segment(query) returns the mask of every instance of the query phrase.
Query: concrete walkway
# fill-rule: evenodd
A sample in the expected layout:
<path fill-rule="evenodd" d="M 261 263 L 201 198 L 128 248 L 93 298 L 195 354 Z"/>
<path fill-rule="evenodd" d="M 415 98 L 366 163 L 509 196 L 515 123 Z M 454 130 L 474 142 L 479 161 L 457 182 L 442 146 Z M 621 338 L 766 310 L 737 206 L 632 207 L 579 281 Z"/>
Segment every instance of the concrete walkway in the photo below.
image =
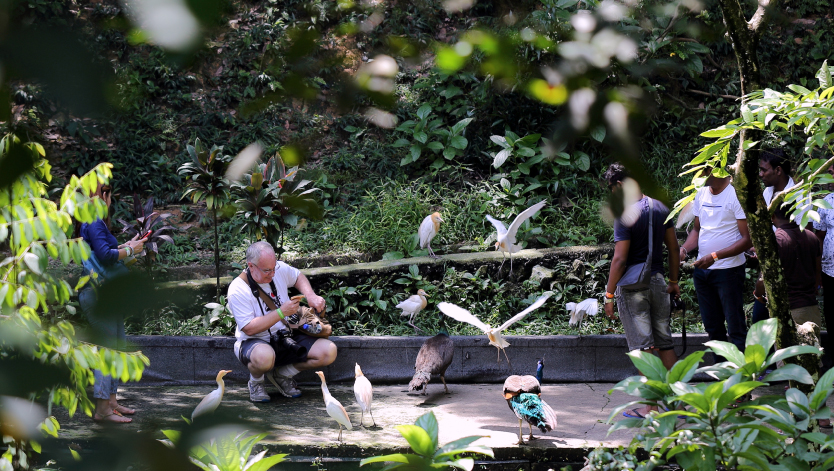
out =
<path fill-rule="evenodd" d="M 507 459 L 518 455 L 518 421 L 501 395 L 502 384 L 449 384 L 450 394 L 445 394 L 442 384 L 431 382 L 428 396 L 408 392 L 406 385 L 375 386 L 372 408 L 377 427 L 358 428 L 360 413 L 354 397 L 352 383 L 328 384 L 331 394 L 344 405 L 355 426 L 352 431 L 344 431 L 344 444 L 337 443 L 338 425 L 326 414 L 320 386 L 312 384 L 301 385 L 303 396 L 296 399 L 283 398 L 268 387 L 273 399 L 271 403 L 255 404 L 248 401 L 248 390 L 240 384 L 229 384 L 219 412 L 247 420 L 271 433 L 264 442 L 276 451 L 316 456 L 362 456 L 370 456 L 368 448 L 388 452 L 408 445 L 394 426 L 412 423 L 422 414 L 432 410 L 439 421 L 440 444 L 471 435 L 486 435 L 479 443 L 494 447 L 497 457 Z M 558 414 L 558 428 L 544 436 L 536 428 L 534 435 L 541 438 L 532 442 L 533 447 L 571 450 L 582 456 L 602 443 L 612 446 L 627 444 L 631 438 L 630 432 L 618 431 L 607 437 L 608 425 L 604 423 L 614 407 L 630 400 L 630 396 L 620 393 L 608 394 L 611 383 L 544 384 L 542 397 Z M 209 386 L 140 386 L 126 385 L 120 392 L 121 403 L 138 409 L 132 424 L 113 426 L 120 431 L 151 432 L 169 428 L 183 428 L 182 416 L 189 417 L 201 398 L 213 389 Z M 60 438 L 94 447 L 94 438 L 109 428 L 93 422 L 89 417 L 77 413 L 72 419 L 65 415 L 57 417 L 61 425 Z M 530 431 L 524 423 L 525 440 Z M 366 424 L 371 425 L 371 417 L 365 417 Z M 56 413 L 66 414 L 63 408 Z"/>

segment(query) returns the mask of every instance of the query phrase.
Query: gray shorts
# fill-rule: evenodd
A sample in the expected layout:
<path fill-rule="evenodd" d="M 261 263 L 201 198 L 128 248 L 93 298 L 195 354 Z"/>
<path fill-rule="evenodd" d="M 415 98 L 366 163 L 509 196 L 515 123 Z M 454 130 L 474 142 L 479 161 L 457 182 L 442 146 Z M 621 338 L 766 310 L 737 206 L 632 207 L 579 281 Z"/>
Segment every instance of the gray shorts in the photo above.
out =
<path fill-rule="evenodd" d="M 670 306 L 670 297 L 666 292 L 667 286 L 662 273 L 657 273 L 651 276 L 649 289 L 638 290 L 624 290 L 618 287 L 615 293 L 619 315 L 625 331 L 629 351 L 646 349 L 652 347 L 664 350 L 673 348 L 670 321 L 671 317 Z"/>

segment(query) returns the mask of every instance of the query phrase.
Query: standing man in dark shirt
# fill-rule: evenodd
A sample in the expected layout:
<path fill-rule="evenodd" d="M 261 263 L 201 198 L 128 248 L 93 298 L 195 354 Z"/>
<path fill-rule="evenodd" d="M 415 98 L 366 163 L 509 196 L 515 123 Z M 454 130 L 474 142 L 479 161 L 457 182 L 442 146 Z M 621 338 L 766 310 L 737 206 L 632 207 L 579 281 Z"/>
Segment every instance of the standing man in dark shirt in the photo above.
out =
<path fill-rule="evenodd" d="M 629 351 L 640 350 L 652 352 L 658 355 L 666 368 L 671 369 L 677 360 L 673 345 L 670 322 L 670 294 L 680 296 L 680 289 L 678 284 L 679 260 L 679 248 L 673 223 L 665 221 L 670 211 L 659 201 L 654 199 L 650 208 L 649 198 L 640 193 L 635 204 L 640 215 L 630 226 L 621 220 L 615 221 L 615 250 L 610 269 L 604 303 L 605 314 L 611 319 L 616 319 L 613 305 L 615 298 L 626 335 Z M 645 262 L 649 251 L 649 218 L 652 210 L 652 254 L 650 287 L 643 289 L 631 290 L 617 287 L 618 283 L 629 266 Z M 628 178 L 625 168 L 620 163 L 613 163 L 604 174 L 609 190 L 623 193 L 623 184 Z M 664 243 L 668 250 L 670 273 L 668 287 L 664 278 L 663 251 Z M 655 408 L 647 406 L 624 412 L 627 417 L 642 417 Z M 631 180 L 630 184 L 637 185 Z"/>
<path fill-rule="evenodd" d="M 817 287 L 821 285 L 821 265 L 822 249 L 819 238 L 809 230 L 801 230 L 796 223 L 790 221 L 787 214 L 789 210 L 785 205 L 776 209 L 772 217 L 773 222 L 777 229 L 775 233 L 780 261 L 787 285 L 791 314 L 796 326 L 809 321 L 821 326 L 822 320 L 818 304 L 816 299 Z M 766 303 L 763 281 L 760 276 L 755 288 L 754 295 L 758 301 Z"/>

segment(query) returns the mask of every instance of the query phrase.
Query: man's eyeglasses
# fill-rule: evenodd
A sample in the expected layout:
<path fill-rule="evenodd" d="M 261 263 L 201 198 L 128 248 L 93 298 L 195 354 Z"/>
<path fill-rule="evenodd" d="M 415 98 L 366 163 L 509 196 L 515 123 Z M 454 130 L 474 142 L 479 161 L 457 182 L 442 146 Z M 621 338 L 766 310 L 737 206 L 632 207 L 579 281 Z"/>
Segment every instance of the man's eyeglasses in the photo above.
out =
<path fill-rule="evenodd" d="M 263 269 L 254 264 L 251 265 L 253 266 L 263 273 L 267 275 L 274 274 L 275 270 L 275 268 L 270 269 L 266 270 Z"/>

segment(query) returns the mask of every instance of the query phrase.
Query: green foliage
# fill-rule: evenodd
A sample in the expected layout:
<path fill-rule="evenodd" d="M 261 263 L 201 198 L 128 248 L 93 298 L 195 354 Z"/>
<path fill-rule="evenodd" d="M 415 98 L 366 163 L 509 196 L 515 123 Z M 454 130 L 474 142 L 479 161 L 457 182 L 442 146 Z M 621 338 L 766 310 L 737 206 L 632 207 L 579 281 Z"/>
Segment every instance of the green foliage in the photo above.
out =
<path fill-rule="evenodd" d="M 120 219 L 118 220 L 123 226 L 122 232 L 132 238 L 138 235 L 140 239 L 150 232 L 145 243 L 144 251 L 136 256 L 141 256 L 146 270 L 150 270 L 156 262 L 160 246 L 166 244 L 173 244 L 174 240 L 168 233 L 176 228 L 165 224 L 166 219 L 170 217 L 170 213 L 158 214 L 154 209 L 154 198 L 150 197 L 143 205 L 139 197 L 134 195 L 134 221 L 128 222 Z"/>
<path fill-rule="evenodd" d="M 177 171 L 186 181 L 186 189 L 182 198 L 189 198 L 195 203 L 205 201 L 208 209 L 214 211 L 222 208 L 231 199 L 230 184 L 225 175 L 233 156 L 223 154 L 223 146 L 213 145 L 209 151 L 202 142 L 198 137 L 193 145 L 187 144 L 187 151 L 192 161 L 184 163 Z"/>
<path fill-rule="evenodd" d="M 61 320 L 52 325 L 43 324 L 39 313 L 47 313 L 52 305 L 66 305 L 70 311 L 70 296 L 90 279 L 83 276 L 75 287 L 46 270 L 51 258 L 65 266 L 73 262 L 79 265 L 89 256 L 90 249 L 82 239 L 72 237 L 73 221 L 89 223 L 107 216 L 107 205 L 100 199 L 92 196 L 99 184 L 106 184 L 111 176 L 111 164 L 101 164 L 81 177 L 72 177 L 64 189 L 57 204 L 46 198 L 47 183 L 52 177 L 49 166 L 42 158 L 44 149 L 39 145 L 27 142 L 19 147 L 28 151 L 33 167 L 0 186 L 0 243 L 9 246 L 8 255 L 0 263 L 0 376 L 17 379 L 0 383 L 0 395 L 23 398 L 27 401 L 44 400 L 50 409 L 54 405 L 65 407 L 72 417 L 78 409 L 91 416 L 94 407 L 85 390 L 93 383 L 92 368 L 126 381 L 140 379 L 144 368 L 150 361 L 140 353 L 125 353 L 87 343 L 78 339 L 74 326 L 66 320 Z M 24 451 L 32 450 L 39 452 L 40 448 L 30 430 L 6 430 L 14 436 L 4 438 L 4 442 L 13 443 L 0 458 L 0 467 L 11 467 L 11 461 L 26 464 Z M 38 405 L 32 405 L 35 416 L 43 411 L 39 431 L 56 437 L 59 423 Z M 0 162 L 6 163 L 12 143 L 21 143 L 16 136 L 9 134 L 0 142 Z"/>
<path fill-rule="evenodd" d="M 726 169 L 733 144 L 749 149 L 762 144 L 748 140 L 742 143 L 737 143 L 742 130 L 760 130 L 778 137 L 801 132 L 805 137 L 802 161 L 793 177 L 797 184 L 774 197 L 769 208 L 771 212 L 782 203 L 794 203 L 791 216 L 800 211 L 807 211 L 797 223 L 803 228 L 810 220 L 819 221 L 819 215 L 815 208 L 829 208 L 828 204 L 821 198 L 827 192 L 815 191 L 815 186 L 834 182 L 830 175 L 825 171 L 833 162 L 812 158 L 817 152 L 829 157 L 834 151 L 834 134 L 829 134 L 831 123 L 830 117 L 834 114 L 834 81 L 826 60 L 817 73 L 818 88 L 811 90 L 796 84 L 787 85 L 788 91 L 780 92 L 768 89 L 751 93 L 748 101 L 741 106 L 739 117 L 722 126 L 703 132 L 700 136 L 715 139 L 702 147 L 698 153 L 685 167 L 691 167 L 681 175 L 692 174 L 691 185 L 684 190 L 689 194 L 677 202 L 670 218 L 693 200 L 698 189 L 704 185 L 708 175 L 703 175 L 704 169 L 711 169 L 711 175 L 722 177 L 729 175 Z"/>
<path fill-rule="evenodd" d="M 408 147 L 409 154 L 401 159 L 400 163 L 401 167 L 418 161 L 425 150 L 430 150 L 436 157 L 429 168 L 438 170 L 445 166 L 444 160 L 453 160 L 463 155 L 464 151 L 468 145 L 468 140 L 463 136 L 464 130 L 475 118 L 463 118 L 450 127 L 445 127 L 442 119 L 434 115 L 430 104 L 424 104 L 415 113 L 416 119 L 408 120 L 400 124 L 395 130 L 405 134 L 409 138 L 401 138 L 394 142 L 393 148 Z"/>
<path fill-rule="evenodd" d="M 318 189 L 314 187 L 305 188 L 313 182 L 299 178 L 299 170 L 297 166 L 287 170 L 279 154 L 266 163 L 258 164 L 250 174 L 243 175 L 242 182 L 233 183 L 233 191 L 240 198 L 234 202 L 238 209 L 236 213 L 242 220 L 241 230 L 256 240 L 264 239 L 274 246 L 279 255 L 285 251 L 283 247 L 283 236 L 285 229 L 297 225 L 299 216 L 311 219 L 321 219 L 323 211 L 321 207 L 311 194 Z"/>
<path fill-rule="evenodd" d="M 396 427 L 414 452 L 413 454 L 401 453 L 365 458 L 360 462 L 360 466 L 373 463 L 389 463 L 382 470 L 400 469 L 414 471 L 428 471 L 432 470 L 454 468 L 471 471 L 474 465 L 474 458 L 461 456 L 468 453 L 483 455 L 490 457 L 494 456 L 491 448 L 484 445 L 475 445 L 471 444 L 484 436 L 471 436 L 458 439 L 438 447 L 438 424 L 433 412 L 428 412 L 417 419 L 414 425 L 400 425 Z"/>
<path fill-rule="evenodd" d="M 657 466 L 674 459 L 682 468 L 705 470 L 721 467 L 730 469 L 754 466 L 760 469 L 794 469 L 803 461 L 807 469 L 827 469 L 826 462 L 834 457 L 834 437 L 819 432 L 815 421 L 832 416 L 825 401 L 834 391 L 834 370 L 829 370 L 817 383 L 813 391 L 806 395 L 795 388 L 788 389 L 783 396 L 762 396 L 750 401 L 748 395 L 753 391 L 772 382 L 789 381 L 810 384 L 815 382 L 805 369 L 797 365 L 787 364 L 758 380 L 768 368 L 780 361 L 804 354 L 821 355 L 821 349 L 810 346 L 793 346 L 768 353 L 776 341 L 777 319 L 769 319 L 754 325 L 748 332 L 744 353 L 729 342 L 710 341 L 705 344 L 714 352 L 725 357 L 727 361 L 712 366 L 698 367 L 705 352 L 695 352 L 677 362 L 671 370 L 666 370 L 659 358 L 649 353 L 637 351 L 629 353 L 635 366 L 645 377 L 633 376 L 618 383 L 612 390 L 623 391 L 639 399 L 616 408 L 609 419 L 609 423 L 623 411 L 643 404 L 660 406 L 661 413 L 654 412 L 644 419 L 627 419 L 616 422 L 609 431 L 631 429 L 638 431 L 628 448 L 629 452 L 618 451 L 613 454 L 604 449 L 596 449 L 590 457 L 591 469 L 609 469 L 611 460 L 617 460 L 618 468 L 626 465 L 625 460 L 641 466 Z M 650 452 L 650 461 L 634 462 L 634 450 L 639 446 Z M 709 373 L 717 381 L 689 384 L 695 373 Z M 678 424 L 678 415 L 685 417 L 685 425 Z"/>
<path fill-rule="evenodd" d="M 267 471 L 279 463 L 283 462 L 287 454 L 279 454 L 266 457 L 267 449 L 252 456 L 252 449 L 269 434 L 265 433 L 252 434 L 247 430 L 219 435 L 190 449 L 189 454 L 190 461 L 205 471 Z M 159 441 L 174 449 L 180 438 L 180 432 L 173 430 L 163 430 L 162 433 L 168 438 Z"/>

